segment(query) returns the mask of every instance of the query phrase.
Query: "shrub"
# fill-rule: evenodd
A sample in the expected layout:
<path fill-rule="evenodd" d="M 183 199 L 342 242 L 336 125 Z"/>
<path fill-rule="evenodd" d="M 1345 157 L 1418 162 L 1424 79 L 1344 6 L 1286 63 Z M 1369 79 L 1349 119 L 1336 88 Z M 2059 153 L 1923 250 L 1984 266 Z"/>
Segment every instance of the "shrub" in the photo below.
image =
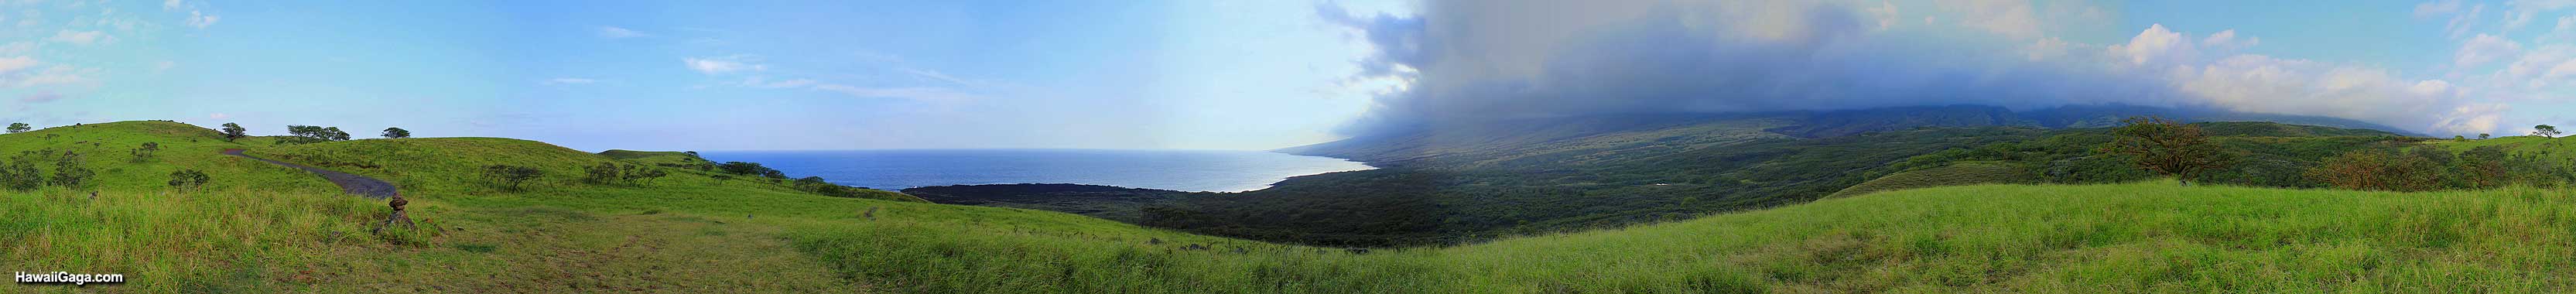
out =
<path fill-rule="evenodd" d="M 0 165 L 0 186 L 4 186 L 10 189 L 22 191 L 35 189 L 41 187 L 45 184 L 45 179 L 35 164 L 41 157 L 36 151 L 29 151 L 13 157 L 4 165 Z"/>
<path fill-rule="evenodd" d="M 2345 189 L 2401 191 L 2423 191 L 2441 188 L 2443 168 L 2429 159 L 2388 149 L 2370 149 L 2347 152 L 2336 156 L 2306 173 L 2308 177 L 2333 187 Z"/>
<path fill-rule="evenodd" d="M 182 169 L 169 174 L 170 179 L 167 183 L 170 187 L 178 189 L 183 192 L 193 189 L 202 185 L 209 181 L 209 177 L 204 173 L 200 171 L 192 169 Z"/>
<path fill-rule="evenodd" d="M 142 143 L 141 146 L 131 151 L 132 157 L 131 161 L 135 163 L 140 163 L 147 162 L 154 157 L 154 153 L 160 149 L 158 144 L 153 142 Z"/>

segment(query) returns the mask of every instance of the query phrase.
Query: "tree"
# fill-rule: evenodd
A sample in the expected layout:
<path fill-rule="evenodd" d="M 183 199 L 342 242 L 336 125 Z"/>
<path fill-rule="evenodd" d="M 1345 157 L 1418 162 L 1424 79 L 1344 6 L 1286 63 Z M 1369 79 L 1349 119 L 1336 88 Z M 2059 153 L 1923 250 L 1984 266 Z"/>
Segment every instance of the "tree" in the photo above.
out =
<path fill-rule="evenodd" d="M 2211 142 L 2199 127 L 2157 117 L 2140 116 L 2123 120 L 2124 125 L 2111 131 L 2116 138 L 2102 147 L 2103 152 L 2128 156 L 2132 163 L 2143 169 L 2176 177 L 2186 184 L 2206 171 L 2226 166 L 2228 155 L 2217 145 Z"/>
<path fill-rule="evenodd" d="M 749 176 L 763 176 L 779 172 L 774 169 L 763 166 L 759 163 L 735 161 L 737 162 L 725 162 L 716 167 L 726 173 Z M 774 178 L 783 178 L 783 175 Z"/>
<path fill-rule="evenodd" d="M 411 137 L 411 133 L 409 131 L 396 127 L 391 127 L 382 131 L 380 135 L 384 138 L 407 138 Z"/>
<path fill-rule="evenodd" d="M 228 142 L 240 138 L 246 137 L 246 129 L 236 123 L 224 123 L 221 130 L 225 138 Z"/>
<path fill-rule="evenodd" d="M 81 187 L 94 176 L 95 172 L 87 168 L 80 154 L 66 151 L 63 156 L 59 157 L 56 166 L 56 171 L 52 183 L 58 186 L 73 188 Z"/>
<path fill-rule="evenodd" d="M 524 182 L 543 176 L 543 171 L 532 167 L 505 165 L 488 165 L 484 167 L 483 177 L 510 190 L 518 190 Z"/>
<path fill-rule="evenodd" d="M 2535 131 L 2531 134 L 2547 138 L 2554 137 L 2555 135 L 2562 134 L 2553 126 L 2544 124 L 2542 125 L 2535 125 Z"/>
<path fill-rule="evenodd" d="M 825 185 L 831 185 L 824 178 L 817 176 L 811 176 L 798 179 L 794 182 L 796 187 L 804 189 L 813 190 Z"/>
<path fill-rule="evenodd" d="M 0 164 L 0 186 L 19 191 L 32 190 L 43 186 L 45 182 L 44 176 L 36 166 L 37 161 L 41 159 L 42 154 L 51 152 L 25 151 L 12 158 L 5 164 Z"/>
<path fill-rule="evenodd" d="M 153 157 L 155 152 L 160 150 L 159 145 L 155 142 L 146 142 L 139 147 L 131 151 L 132 157 L 133 155 L 131 162 L 138 163 L 149 162 Z"/>
<path fill-rule="evenodd" d="M 29 125 L 25 123 L 11 123 L 7 128 L 7 133 L 18 133 L 27 131 L 31 129 Z"/>
<path fill-rule="evenodd" d="M 350 134 L 341 130 L 336 127 L 328 127 L 323 129 L 322 135 L 325 140 L 330 141 L 344 141 L 350 139 Z"/>
<path fill-rule="evenodd" d="M 2454 138 L 2455 141 L 2466 141 L 2467 139 L 2463 136 L 2459 135 L 2455 135 Z"/>
<path fill-rule="evenodd" d="M 2336 188 L 2363 190 L 2422 191 L 2439 188 L 2442 179 L 2443 169 L 2441 165 L 2423 157 L 2385 149 L 2365 149 L 2347 152 L 2332 158 L 2304 173 L 2310 178 Z"/>
<path fill-rule="evenodd" d="M 2486 133 L 2482 133 L 2478 134 L 2477 139 L 2482 140 L 2488 139 L 2490 138 L 2490 134 Z"/>
<path fill-rule="evenodd" d="M 183 192 L 201 186 L 209 181 L 209 177 L 204 173 L 200 171 L 192 169 L 185 169 L 176 171 L 169 174 L 170 179 L 167 183 L 170 187 L 175 188 Z"/>

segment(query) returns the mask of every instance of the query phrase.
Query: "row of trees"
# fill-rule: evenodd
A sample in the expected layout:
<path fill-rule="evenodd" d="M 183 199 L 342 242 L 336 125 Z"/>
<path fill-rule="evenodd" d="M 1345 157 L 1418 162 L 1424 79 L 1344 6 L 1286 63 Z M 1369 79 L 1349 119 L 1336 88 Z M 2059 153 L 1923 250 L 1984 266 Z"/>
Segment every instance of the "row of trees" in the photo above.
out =
<path fill-rule="evenodd" d="M 665 171 L 632 164 L 621 164 L 610 162 L 603 162 L 597 165 L 586 168 L 586 175 L 583 181 L 594 184 L 636 184 L 660 178 L 669 175 Z"/>
<path fill-rule="evenodd" d="M 301 125 L 289 125 L 288 130 L 289 135 L 307 141 L 342 141 L 350 139 L 350 134 L 335 127 L 325 127 Z M 219 130 L 227 141 L 248 137 L 247 129 L 236 123 L 225 123 Z M 410 131 L 396 127 L 390 127 L 380 132 L 379 136 L 386 138 L 408 138 L 413 136 Z"/>

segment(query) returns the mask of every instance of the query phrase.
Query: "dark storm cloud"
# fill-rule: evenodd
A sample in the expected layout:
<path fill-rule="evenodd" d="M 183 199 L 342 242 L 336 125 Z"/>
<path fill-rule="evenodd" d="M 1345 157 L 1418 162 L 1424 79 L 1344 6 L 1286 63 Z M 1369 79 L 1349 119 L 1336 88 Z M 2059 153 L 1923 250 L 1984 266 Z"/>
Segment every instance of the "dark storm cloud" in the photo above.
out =
<path fill-rule="evenodd" d="M 1373 130 L 1493 119 L 1627 113 L 1819 110 L 1921 105 L 1980 104 L 2019 108 L 2108 103 L 2160 106 L 2210 106 L 2237 110 L 2370 117 L 2343 113 L 2295 113 L 2212 97 L 2278 85 L 2246 85 L 2232 72 L 2192 71 L 2191 40 L 2183 38 L 2177 47 L 2072 46 L 2054 39 L 2026 40 L 1925 27 L 1894 33 L 1885 30 L 1893 23 L 1864 9 L 1793 1 L 1710 2 L 1592 1 L 1430 1 L 1416 16 L 1354 15 L 1329 5 L 1318 9 L 1323 18 L 1353 28 L 1380 51 L 1361 62 L 1362 77 L 1410 79 L 1410 87 L 1380 96 L 1367 115 L 1344 132 L 1359 135 Z M 2439 104 L 2415 107 L 2449 111 Z M 2156 27 L 2143 34 L 2172 33 Z"/>

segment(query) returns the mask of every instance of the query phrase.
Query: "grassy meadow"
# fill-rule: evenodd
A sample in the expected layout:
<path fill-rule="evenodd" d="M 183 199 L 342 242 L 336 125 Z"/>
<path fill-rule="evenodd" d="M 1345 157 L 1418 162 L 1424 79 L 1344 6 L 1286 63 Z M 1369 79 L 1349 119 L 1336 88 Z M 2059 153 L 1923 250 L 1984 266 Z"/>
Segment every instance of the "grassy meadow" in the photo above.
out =
<path fill-rule="evenodd" d="M 819 196 L 773 181 L 668 167 L 672 176 L 627 185 L 578 182 L 583 166 L 671 155 L 616 158 L 521 140 L 486 138 L 375 139 L 295 145 L 268 144 L 255 137 L 232 144 L 203 129 L 167 122 L 121 122 L 0 135 L 0 155 L 49 148 L 119 155 L 144 141 L 164 144 L 156 160 L 88 157 L 97 185 L 0 192 L 0 271 L 60 271 L 127 274 L 124 285 L 0 285 L 0 292 L 256 292 L 1033 293 L 1827 293 L 1882 292 L 2147 293 L 2198 292 L 2345 293 L 2417 292 L 2564 293 L 2576 289 L 2576 197 L 2571 190 L 2526 188 L 2408 193 L 2173 185 L 2171 180 L 2092 185 L 1983 185 L 1891 190 L 1774 208 L 1607 230 L 1528 236 L 1470 245 L 1368 250 L 1295 246 L 1195 235 L 1057 212 Z M 223 148 L 248 148 L 249 154 L 381 178 L 399 184 L 421 228 L 373 233 L 370 228 L 386 215 L 382 202 L 346 195 L 310 174 L 215 153 Z M 545 177 L 514 191 L 482 182 L 475 166 L 514 163 L 545 169 Z M 205 169 L 214 181 L 188 192 L 164 186 L 168 170 Z"/>

